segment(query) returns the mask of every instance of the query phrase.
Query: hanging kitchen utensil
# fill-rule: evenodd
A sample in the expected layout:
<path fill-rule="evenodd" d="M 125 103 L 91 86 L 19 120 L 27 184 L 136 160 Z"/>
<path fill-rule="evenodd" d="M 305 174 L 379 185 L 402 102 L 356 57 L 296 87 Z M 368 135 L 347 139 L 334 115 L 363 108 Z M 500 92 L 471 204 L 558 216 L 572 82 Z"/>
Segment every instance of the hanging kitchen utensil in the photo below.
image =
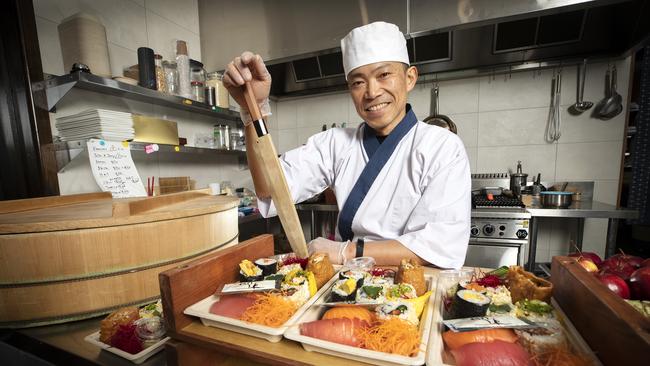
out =
<path fill-rule="evenodd" d="M 607 99 L 598 113 L 600 119 L 608 120 L 612 118 L 621 113 L 623 108 L 622 103 L 622 96 L 616 91 L 617 85 L 617 73 L 616 66 L 612 65 L 611 77 L 610 84 L 610 95 Z"/>
<path fill-rule="evenodd" d="M 439 88 L 436 82 L 431 90 L 431 97 L 430 116 L 426 118 L 424 122 L 429 124 L 438 126 L 449 130 L 457 134 L 457 129 L 455 124 L 453 122 L 449 117 L 445 115 L 439 114 Z"/>
<path fill-rule="evenodd" d="M 604 85 L 605 89 L 604 91 L 605 97 L 596 104 L 594 109 L 592 113 L 592 117 L 596 118 L 600 118 L 600 112 L 611 95 L 611 74 L 610 65 L 608 65 L 605 75 L 604 81 Z"/>
<path fill-rule="evenodd" d="M 550 143 L 560 140 L 561 134 L 561 113 L 560 109 L 561 95 L 561 70 L 558 70 L 555 74 L 552 81 L 552 91 L 550 107 L 545 136 L 545 140 Z"/>
<path fill-rule="evenodd" d="M 308 256 L 308 251 L 303 231 L 281 166 L 277 156 L 278 156 L 265 122 L 263 119 L 253 91 L 249 82 L 245 83 L 245 97 L 247 106 L 253 119 L 252 123 L 255 129 L 257 135 L 257 139 L 253 145 L 254 155 L 264 176 L 283 228 L 292 249 L 297 256 L 303 258 Z"/>
<path fill-rule="evenodd" d="M 584 88 L 586 77 L 587 58 L 583 60 L 582 69 L 578 64 L 577 75 L 576 73 L 577 81 L 576 83 L 577 87 L 577 99 L 575 104 L 570 108 L 569 107 L 569 112 L 575 115 L 580 114 L 589 109 L 593 106 L 593 102 L 583 100 L 584 92 Z"/>

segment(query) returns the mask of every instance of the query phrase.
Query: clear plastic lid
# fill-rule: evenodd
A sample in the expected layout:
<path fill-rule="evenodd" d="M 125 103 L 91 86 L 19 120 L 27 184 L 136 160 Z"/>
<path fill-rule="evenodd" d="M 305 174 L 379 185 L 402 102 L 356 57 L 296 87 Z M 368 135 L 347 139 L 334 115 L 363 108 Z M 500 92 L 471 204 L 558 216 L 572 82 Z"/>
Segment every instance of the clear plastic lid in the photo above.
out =
<path fill-rule="evenodd" d="M 134 322 L 136 326 L 136 333 L 140 339 L 145 340 L 157 340 L 162 338 L 165 334 L 165 328 L 163 320 L 157 316 L 147 318 L 141 318 Z"/>
<path fill-rule="evenodd" d="M 374 258 L 370 257 L 358 257 L 350 259 L 345 262 L 344 267 L 350 270 L 370 271 L 374 266 L 376 262 Z"/>

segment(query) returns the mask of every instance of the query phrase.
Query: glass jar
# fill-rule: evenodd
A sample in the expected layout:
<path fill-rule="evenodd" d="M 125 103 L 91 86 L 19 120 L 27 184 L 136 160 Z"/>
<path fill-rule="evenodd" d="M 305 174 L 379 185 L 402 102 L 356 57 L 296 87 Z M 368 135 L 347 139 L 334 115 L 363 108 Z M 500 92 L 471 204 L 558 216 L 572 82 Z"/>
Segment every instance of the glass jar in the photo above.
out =
<path fill-rule="evenodd" d="M 204 86 L 203 82 L 199 81 L 192 81 L 191 84 L 191 91 L 192 99 L 198 102 L 204 103 Z"/>
<path fill-rule="evenodd" d="M 216 72 L 212 72 L 207 75 L 206 85 L 215 87 L 215 100 L 216 106 L 221 108 L 228 109 L 229 107 L 229 95 L 227 90 L 223 84 L 223 74 Z"/>
<path fill-rule="evenodd" d="M 157 90 L 160 92 L 166 93 L 167 89 L 166 84 L 165 73 L 162 64 L 162 56 L 159 54 L 154 54 L 154 62 L 155 68 L 156 84 Z"/>
<path fill-rule="evenodd" d="M 222 148 L 222 149 L 227 150 L 231 149 L 230 148 L 230 127 L 227 125 L 221 125 L 223 137 L 224 139 L 224 144 Z"/>
<path fill-rule="evenodd" d="M 190 59 L 190 81 L 198 81 L 204 83 L 206 82 L 206 73 L 202 63 L 198 61 Z"/>
<path fill-rule="evenodd" d="M 221 126 L 222 125 L 214 125 L 213 130 L 214 144 L 214 148 L 217 149 L 223 149 L 224 141 L 225 141 L 223 137 Z"/>
<path fill-rule="evenodd" d="M 176 62 L 172 61 L 163 61 L 162 64 L 164 75 L 166 87 L 166 93 L 172 95 L 180 95 L 179 88 L 179 76 L 177 67 Z"/>

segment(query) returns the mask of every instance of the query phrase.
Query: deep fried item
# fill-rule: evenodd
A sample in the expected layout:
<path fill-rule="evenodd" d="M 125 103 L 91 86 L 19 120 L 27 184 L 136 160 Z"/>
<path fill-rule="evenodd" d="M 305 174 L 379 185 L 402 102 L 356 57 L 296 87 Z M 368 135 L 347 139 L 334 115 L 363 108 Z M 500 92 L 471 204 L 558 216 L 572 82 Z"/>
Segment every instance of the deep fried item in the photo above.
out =
<path fill-rule="evenodd" d="M 506 277 L 506 284 L 511 293 L 512 302 L 515 303 L 521 300 L 527 299 L 530 300 L 540 300 L 549 303 L 552 294 L 553 284 L 548 281 L 538 277 L 531 273 L 524 270 L 519 266 L 511 266 Z"/>
<path fill-rule="evenodd" d="M 334 276 L 334 270 L 333 266 L 330 261 L 327 253 L 314 253 L 309 257 L 308 262 L 306 268 L 307 271 L 311 271 L 314 275 L 316 282 L 317 288 L 319 289 L 328 281 Z"/>
<path fill-rule="evenodd" d="M 402 259 L 395 278 L 395 283 L 406 283 L 410 284 L 415 288 L 417 296 L 421 296 L 423 294 L 427 291 L 423 268 L 416 263 L 413 259 L 405 260 L 407 259 Z"/>
<path fill-rule="evenodd" d="M 104 319 L 101 321 L 100 334 L 100 341 L 107 344 L 111 344 L 111 339 L 118 329 L 120 325 L 128 325 L 140 318 L 139 313 L 139 309 L 136 307 L 126 307 L 117 310 L 110 314 Z"/>

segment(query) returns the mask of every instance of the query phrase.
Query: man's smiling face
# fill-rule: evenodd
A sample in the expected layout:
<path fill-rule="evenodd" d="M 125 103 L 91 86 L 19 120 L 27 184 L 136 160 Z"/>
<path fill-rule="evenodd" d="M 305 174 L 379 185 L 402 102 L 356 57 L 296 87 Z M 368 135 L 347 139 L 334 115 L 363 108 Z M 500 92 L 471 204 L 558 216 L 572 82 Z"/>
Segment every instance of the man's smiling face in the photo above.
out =
<path fill-rule="evenodd" d="M 405 108 L 408 94 L 414 87 L 418 77 L 417 69 L 398 62 L 380 62 L 359 67 L 351 71 L 348 77 L 348 87 L 358 115 L 376 131 L 377 135 L 384 136 L 388 135 L 403 118 L 405 114 Z"/>

